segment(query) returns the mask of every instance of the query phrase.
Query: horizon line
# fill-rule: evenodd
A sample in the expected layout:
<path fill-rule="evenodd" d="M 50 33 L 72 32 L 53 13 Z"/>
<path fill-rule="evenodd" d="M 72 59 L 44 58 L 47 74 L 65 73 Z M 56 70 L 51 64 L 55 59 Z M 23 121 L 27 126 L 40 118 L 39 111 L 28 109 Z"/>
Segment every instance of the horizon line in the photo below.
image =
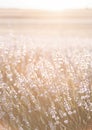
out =
<path fill-rule="evenodd" d="M 87 10 L 92 9 L 92 7 L 83 7 L 79 8 L 81 7 L 72 8 L 58 9 L 51 9 L 37 8 L 30 8 L 16 7 L 0 7 L 0 9 L 13 9 L 26 10 L 33 10 L 46 11 L 55 12 L 53 11 L 58 12 L 59 11 L 60 13 L 60 11 L 73 10 L 81 10 L 82 9 Z"/>

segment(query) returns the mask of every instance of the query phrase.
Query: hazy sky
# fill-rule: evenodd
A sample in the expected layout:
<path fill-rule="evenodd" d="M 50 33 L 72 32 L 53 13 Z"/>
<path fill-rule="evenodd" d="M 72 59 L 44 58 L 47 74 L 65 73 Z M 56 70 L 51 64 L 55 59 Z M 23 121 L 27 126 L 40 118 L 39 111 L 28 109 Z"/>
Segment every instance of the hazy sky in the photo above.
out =
<path fill-rule="evenodd" d="M 70 8 L 83 8 L 92 7 L 92 0 L 0 0 L 0 7 L 11 8 L 25 8 L 40 9 L 55 10 L 60 10 Z"/>

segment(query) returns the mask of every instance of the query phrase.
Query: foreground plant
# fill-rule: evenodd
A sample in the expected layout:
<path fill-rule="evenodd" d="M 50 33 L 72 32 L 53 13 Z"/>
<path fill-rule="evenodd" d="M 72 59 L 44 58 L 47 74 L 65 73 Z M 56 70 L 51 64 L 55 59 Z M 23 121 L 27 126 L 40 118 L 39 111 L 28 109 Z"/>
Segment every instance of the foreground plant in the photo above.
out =
<path fill-rule="evenodd" d="M 92 70 L 92 52 L 91 48 L 73 48 L 73 50 L 68 49 L 52 48 L 43 49 L 40 47 L 37 48 L 30 45 L 30 47 L 25 45 L 17 46 L 18 45 L 11 46 L 7 46 L 1 45 L 0 48 L 0 123 L 2 127 L 6 128 L 6 130 L 91 130 L 92 128 Z"/>

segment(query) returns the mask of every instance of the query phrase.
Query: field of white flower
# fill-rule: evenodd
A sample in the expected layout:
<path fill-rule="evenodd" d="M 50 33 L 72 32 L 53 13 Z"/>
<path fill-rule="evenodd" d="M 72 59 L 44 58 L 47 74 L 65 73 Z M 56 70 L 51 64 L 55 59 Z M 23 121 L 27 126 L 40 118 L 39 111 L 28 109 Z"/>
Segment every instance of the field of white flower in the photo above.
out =
<path fill-rule="evenodd" d="M 0 45 L 0 124 L 2 127 L 0 130 L 92 130 L 92 46 L 84 46 L 86 47 L 78 46 L 62 47 L 61 45 L 57 46 L 35 46 L 32 44 L 28 45 L 23 43 L 24 44 L 4 44 L 3 41 Z"/>

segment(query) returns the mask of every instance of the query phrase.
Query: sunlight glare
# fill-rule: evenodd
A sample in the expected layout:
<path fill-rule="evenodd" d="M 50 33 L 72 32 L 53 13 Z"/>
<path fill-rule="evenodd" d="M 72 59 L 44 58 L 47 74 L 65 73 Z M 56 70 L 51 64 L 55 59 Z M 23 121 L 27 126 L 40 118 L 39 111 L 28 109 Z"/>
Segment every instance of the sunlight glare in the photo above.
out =
<path fill-rule="evenodd" d="M 9 8 L 24 8 L 37 9 L 52 10 L 59 10 L 70 9 L 83 8 L 92 7 L 92 0 L 0 0 L 0 7 Z"/>

